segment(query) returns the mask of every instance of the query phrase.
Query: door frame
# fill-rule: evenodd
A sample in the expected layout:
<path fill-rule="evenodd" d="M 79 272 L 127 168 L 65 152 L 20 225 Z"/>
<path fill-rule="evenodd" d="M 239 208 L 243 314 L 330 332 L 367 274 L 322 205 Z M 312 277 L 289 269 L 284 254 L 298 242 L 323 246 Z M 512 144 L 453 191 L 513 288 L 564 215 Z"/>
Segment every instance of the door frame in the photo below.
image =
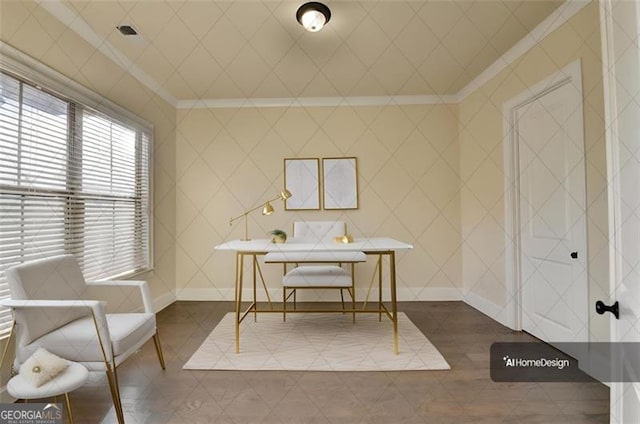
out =
<path fill-rule="evenodd" d="M 638 200 L 637 181 L 631 188 L 625 179 L 630 178 L 624 171 L 631 171 L 639 172 L 640 168 L 636 165 L 626 165 L 620 161 L 624 159 L 624 151 L 637 135 L 630 125 L 630 121 L 636 121 L 640 114 L 640 106 L 633 102 L 627 103 L 628 97 L 638 92 L 639 86 L 637 76 L 640 69 L 640 52 L 627 48 L 627 43 L 633 40 L 637 43 L 640 26 L 640 3 L 629 3 L 624 9 L 611 0 L 599 0 L 604 99 L 606 150 L 607 161 L 609 240 L 609 255 L 610 301 L 616 298 L 618 287 L 625 284 L 626 275 L 635 264 L 626 265 L 622 258 L 624 247 L 625 230 L 639 230 L 640 224 L 635 220 L 623 221 L 624 209 L 622 198 L 634 201 Z M 632 383 L 612 382 L 610 386 L 610 423 L 622 423 L 625 416 L 625 409 L 630 409 L 635 406 L 625 406 L 624 391 L 630 389 Z M 620 338 L 616 319 L 610 316 L 610 342 L 618 342 Z M 612 366 L 612 376 L 623 366 L 615 357 Z M 624 304 L 624 298 L 620 312 L 621 318 L 628 314 L 629 306 Z M 640 409 L 636 404 L 635 409 Z"/>
<path fill-rule="evenodd" d="M 506 304 L 504 320 L 504 324 L 515 330 L 522 330 L 522 316 L 523 306 L 520 256 L 521 256 L 520 222 L 519 175 L 519 161 L 518 142 L 515 131 L 516 111 L 519 107 L 525 105 L 566 84 L 573 84 L 578 90 L 580 98 L 582 99 L 582 81 L 581 60 L 577 59 L 563 68 L 503 103 L 503 143 L 505 214 L 505 274 Z M 581 101 L 579 117 L 580 138 L 584 141 L 583 101 Z M 578 250 L 584 252 L 582 256 L 586 259 L 587 252 L 586 247 L 587 241 L 585 236 L 584 247 Z M 586 211 L 586 197 L 585 199 L 585 213 Z"/>

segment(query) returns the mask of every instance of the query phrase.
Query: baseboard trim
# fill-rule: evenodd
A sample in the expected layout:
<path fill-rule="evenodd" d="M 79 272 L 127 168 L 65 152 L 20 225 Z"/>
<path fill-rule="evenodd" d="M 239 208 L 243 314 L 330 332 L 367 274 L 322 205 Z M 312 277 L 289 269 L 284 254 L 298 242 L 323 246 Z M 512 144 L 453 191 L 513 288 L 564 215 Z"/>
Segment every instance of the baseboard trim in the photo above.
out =
<path fill-rule="evenodd" d="M 153 299 L 153 303 L 154 311 L 157 313 L 164 309 L 176 301 L 176 297 L 174 291 L 172 290 L 161 295 Z"/>
<path fill-rule="evenodd" d="M 462 299 L 465 303 L 496 321 L 505 326 L 512 329 L 515 329 L 514 324 L 507 314 L 507 307 L 500 306 L 493 302 L 472 292 L 466 292 Z"/>
<path fill-rule="evenodd" d="M 399 288 L 397 292 L 397 301 L 458 301 L 463 300 L 462 291 L 460 288 L 450 287 L 429 287 L 422 289 Z M 234 301 L 234 289 L 199 288 L 183 288 L 176 290 L 175 296 L 175 300 L 182 301 Z M 302 291 L 299 298 L 302 301 L 335 301 L 340 299 L 337 290 L 324 290 L 319 298 L 316 296 L 311 297 L 311 291 L 307 292 L 306 297 Z M 273 301 L 280 301 L 282 296 L 282 292 L 280 288 L 269 288 L 269 295 Z M 366 288 L 359 288 L 356 295 L 357 301 L 364 301 L 366 294 Z M 264 290 L 259 288 L 257 294 L 257 301 L 265 301 L 267 300 Z M 377 290 L 372 290 L 369 296 L 370 302 L 378 297 Z M 245 290 L 243 299 L 248 300 L 250 295 Z M 383 291 L 385 298 L 388 298 L 387 291 Z"/>

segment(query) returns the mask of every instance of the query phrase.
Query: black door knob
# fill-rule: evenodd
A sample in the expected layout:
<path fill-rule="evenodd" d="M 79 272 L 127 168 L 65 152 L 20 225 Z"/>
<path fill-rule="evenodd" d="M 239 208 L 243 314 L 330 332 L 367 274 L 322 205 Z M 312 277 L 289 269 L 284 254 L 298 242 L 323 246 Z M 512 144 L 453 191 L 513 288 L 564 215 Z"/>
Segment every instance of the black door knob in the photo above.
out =
<path fill-rule="evenodd" d="M 578 257 L 578 252 L 576 251 L 573 252 L 572 251 L 570 255 L 572 259 L 577 259 Z"/>
<path fill-rule="evenodd" d="M 613 305 L 609 306 L 604 304 L 604 303 L 600 300 L 596 302 L 596 312 L 601 315 L 605 313 L 606 312 L 610 312 L 617 318 L 615 319 L 619 319 L 619 304 L 617 300 Z"/>

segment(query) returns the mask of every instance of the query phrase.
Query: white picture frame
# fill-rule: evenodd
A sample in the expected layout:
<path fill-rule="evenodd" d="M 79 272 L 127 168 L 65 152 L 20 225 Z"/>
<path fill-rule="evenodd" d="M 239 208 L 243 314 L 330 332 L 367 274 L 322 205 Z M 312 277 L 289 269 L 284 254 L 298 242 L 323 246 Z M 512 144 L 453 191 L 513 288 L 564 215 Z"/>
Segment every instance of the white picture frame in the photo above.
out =
<path fill-rule="evenodd" d="M 289 199 L 285 200 L 285 210 L 320 210 L 320 195 L 319 182 L 320 184 L 319 162 L 319 158 L 284 158 L 284 185 L 286 189 L 290 191 L 293 195 Z"/>
<path fill-rule="evenodd" d="M 358 209 L 357 159 L 354 157 L 346 157 L 342 158 L 322 158 L 323 187 L 323 209 L 329 210 L 340 209 Z"/>

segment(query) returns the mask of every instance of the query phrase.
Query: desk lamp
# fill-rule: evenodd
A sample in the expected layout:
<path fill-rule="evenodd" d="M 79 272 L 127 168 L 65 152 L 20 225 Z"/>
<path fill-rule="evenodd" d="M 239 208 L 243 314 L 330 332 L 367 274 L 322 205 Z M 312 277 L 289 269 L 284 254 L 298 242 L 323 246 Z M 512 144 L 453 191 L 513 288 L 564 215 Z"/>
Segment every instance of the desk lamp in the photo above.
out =
<path fill-rule="evenodd" d="M 262 208 L 262 215 L 271 215 L 275 211 L 271 203 L 276 200 L 287 200 L 292 196 L 291 192 L 285 189 L 275 198 L 269 200 L 262 204 L 262 203 L 257 206 L 246 211 L 242 214 L 236 217 L 230 219 L 229 223 L 230 227 L 233 223 L 233 222 L 241 218 L 244 218 L 245 228 L 245 236 L 241 241 L 248 241 L 252 240 L 248 236 L 248 225 L 247 218 L 248 214 L 258 209 Z"/>

